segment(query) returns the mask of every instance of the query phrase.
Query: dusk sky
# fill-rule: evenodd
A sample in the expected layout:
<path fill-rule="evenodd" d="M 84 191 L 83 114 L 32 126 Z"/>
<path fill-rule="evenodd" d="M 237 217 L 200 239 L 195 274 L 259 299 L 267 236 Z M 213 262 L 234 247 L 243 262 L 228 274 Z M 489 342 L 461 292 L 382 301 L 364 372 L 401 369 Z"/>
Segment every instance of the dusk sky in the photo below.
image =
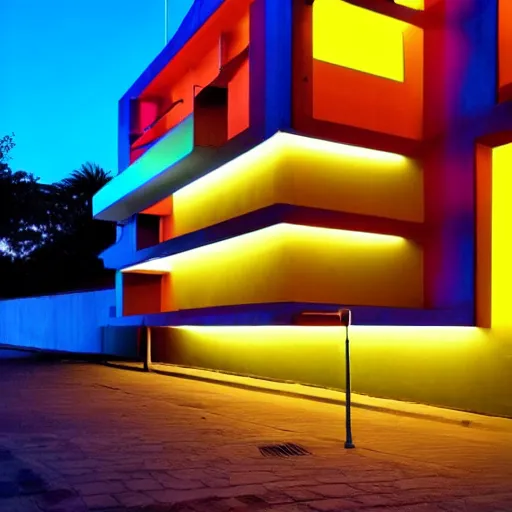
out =
<path fill-rule="evenodd" d="M 2 52 L 0 88 L 0 137 L 15 132 L 17 147 L 13 152 L 12 169 L 29 171 L 40 177 L 42 182 L 51 182 L 61 179 L 88 160 L 116 173 L 117 169 L 117 101 L 164 46 L 164 0 L 0 0 L 0 48 Z M 173 34 L 194 0 L 170 0 L 169 34 Z"/>

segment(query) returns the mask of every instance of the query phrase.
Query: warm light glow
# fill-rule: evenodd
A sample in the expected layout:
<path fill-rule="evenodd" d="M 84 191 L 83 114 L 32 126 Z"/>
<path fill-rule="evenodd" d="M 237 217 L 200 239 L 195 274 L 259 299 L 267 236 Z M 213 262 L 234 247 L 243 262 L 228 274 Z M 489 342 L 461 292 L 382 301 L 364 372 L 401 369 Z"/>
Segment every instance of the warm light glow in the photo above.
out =
<path fill-rule="evenodd" d="M 349 68 L 400 82 L 404 82 L 404 39 L 403 32 L 407 29 L 408 24 L 340 0 L 316 0 L 313 5 L 313 58 L 332 64 Z"/>
<path fill-rule="evenodd" d="M 296 225 L 282 223 L 263 229 L 227 240 L 211 244 L 167 257 L 154 259 L 123 269 L 122 272 L 172 272 L 179 263 L 198 263 L 202 261 L 207 262 L 218 255 L 229 253 L 237 255 L 246 247 L 258 244 L 267 244 L 277 240 L 285 240 L 295 235 L 307 236 L 312 240 L 326 241 L 330 238 L 341 240 L 348 245 L 366 245 L 370 251 L 371 247 L 382 246 L 394 246 L 407 243 L 405 239 L 401 237 L 388 235 L 341 230 Z"/>
<path fill-rule="evenodd" d="M 166 135 L 124 171 L 113 179 L 98 192 L 93 198 L 93 216 L 97 216 L 103 211 L 133 192 L 181 160 L 193 150 L 194 144 L 194 132 L 193 117 L 190 116 Z"/>
<path fill-rule="evenodd" d="M 182 310 L 229 305 L 284 302 L 308 302 L 399 307 L 423 307 L 422 249 L 401 237 L 278 223 L 270 227 L 174 255 L 125 268 L 124 272 L 152 272 L 171 273 L 173 308 Z"/>
<path fill-rule="evenodd" d="M 412 9 L 419 10 L 424 10 L 425 8 L 425 0 L 394 0 L 396 4 L 404 6 Z"/>
<path fill-rule="evenodd" d="M 277 161 L 278 157 L 282 157 L 291 151 L 312 152 L 318 155 L 328 154 L 330 158 L 335 157 L 342 159 L 339 164 L 364 166 L 366 161 L 371 161 L 373 165 L 378 165 L 380 169 L 391 168 L 399 164 L 403 164 L 410 160 L 403 156 L 398 154 L 338 143 L 291 134 L 283 132 L 279 132 L 259 145 L 208 174 L 177 191 L 174 195 L 174 201 L 183 203 L 190 200 L 203 191 L 210 191 L 217 186 L 225 186 L 227 181 L 233 180 L 246 168 L 264 165 L 267 160 Z"/>
<path fill-rule="evenodd" d="M 286 133 L 281 133 L 277 135 L 283 147 L 324 153 L 328 153 L 332 156 L 341 156 L 364 160 L 370 160 L 382 163 L 402 163 L 408 159 L 402 155 L 351 145 L 331 142 L 326 140 L 307 137 Z"/>
<path fill-rule="evenodd" d="M 336 344 L 340 342 L 340 327 L 332 326 L 210 326 L 199 326 L 185 325 L 173 329 L 180 330 L 207 338 L 220 339 L 227 343 L 274 343 L 283 342 L 296 343 L 307 339 L 314 340 L 320 338 L 324 340 L 333 340 Z M 485 330 L 474 327 L 442 326 L 375 326 L 353 325 L 350 329 L 354 343 L 364 344 L 373 343 L 388 343 L 392 339 L 394 344 L 402 344 L 410 346 L 416 344 L 458 344 L 485 340 Z"/>
<path fill-rule="evenodd" d="M 509 374 L 506 362 L 510 350 L 509 337 L 495 338 L 492 331 L 473 327 L 413 326 L 354 326 L 350 328 L 352 383 L 354 393 L 483 412 L 489 414 L 510 415 L 509 398 Z M 344 328 L 334 327 L 243 326 L 182 326 L 169 329 L 170 362 L 180 365 L 217 370 L 237 375 L 245 375 L 291 383 L 305 384 L 331 389 L 345 389 L 344 363 Z M 356 313 L 353 318 L 357 325 L 358 319 Z"/>
<path fill-rule="evenodd" d="M 421 169 L 415 161 L 401 155 L 285 133 L 279 133 L 246 153 L 174 193 L 173 224 L 176 236 L 206 227 L 276 203 L 283 203 L 420 222 L 423 221 L 423 179 Z"/>
<path fill-rule="evenodd" d="M 493 149 L 492 168 L 492 252 L 491 305 L 491 328 L 512 327 L 511 301 L 512 285 L 511 238 L 510 222 L 512 218 L 512 208 L 510 200 L 510 192 L 512 188 L 512 144 L 507 144 Z"/>

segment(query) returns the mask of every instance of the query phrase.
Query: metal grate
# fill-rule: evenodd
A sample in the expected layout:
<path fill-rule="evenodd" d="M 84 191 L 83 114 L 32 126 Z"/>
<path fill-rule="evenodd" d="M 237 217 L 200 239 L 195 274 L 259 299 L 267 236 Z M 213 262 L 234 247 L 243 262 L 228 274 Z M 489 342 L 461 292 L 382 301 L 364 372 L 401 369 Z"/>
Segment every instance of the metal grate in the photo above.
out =
<path fill-rule="evenodd" d="M 263 446 L 259 447 L 261 454 L 266 457 L 284 457 L 301 456 L 312 455 L 309 451 L 302 447 L 298 445 L 291 443 L 286 443 L 279 445 L 273 445 Z"/>

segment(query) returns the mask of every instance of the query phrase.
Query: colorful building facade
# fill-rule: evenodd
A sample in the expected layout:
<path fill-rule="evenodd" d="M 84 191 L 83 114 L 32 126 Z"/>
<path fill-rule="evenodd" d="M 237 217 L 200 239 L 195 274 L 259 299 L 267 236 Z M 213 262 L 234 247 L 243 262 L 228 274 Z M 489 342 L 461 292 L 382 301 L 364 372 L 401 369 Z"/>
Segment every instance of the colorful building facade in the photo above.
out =
<path fill-rule="evenodd" d="M 177 33 L 119 102 L 119 174 L 93 198 L 94 217 L 119 223 L 118 242 L 102 255 L 106 266 L 116 270 L 116 315 L 108 329 L 123 337 L 140 325 L 153 326 L 153 360 L 339 388 L 344 387 L 340 328 L 296 325 L 301 311 L 334 311 L 343 306 L 353 310 L 353 384 L 355 392 L 512 416 L 512 308 L 509 251 L 512 181 L 512 0 L 204 0 L 194 4 Z"/>

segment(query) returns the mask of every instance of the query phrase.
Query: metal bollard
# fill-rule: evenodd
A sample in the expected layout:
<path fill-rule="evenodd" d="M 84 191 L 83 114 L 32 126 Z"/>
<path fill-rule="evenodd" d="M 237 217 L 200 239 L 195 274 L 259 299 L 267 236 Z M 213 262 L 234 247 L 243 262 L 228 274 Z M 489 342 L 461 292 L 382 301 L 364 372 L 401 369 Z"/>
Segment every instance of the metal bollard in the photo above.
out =
<path fill-rule="evenodd" d="M 151 371 L 151 328 L 148 326 L 146 326 L 146 341 L 145 345 L 144 364 L 144 371 L 148 372 Z"/>
<path fill-rule="evenodd" d="M 352 437 L 351 412 L 351 381 L 350 350 L 349 331 L 349 327 L 351 324 L 351 311 L 348 309 L 342 309 L 339 311 L 340 319 L 340 323 L 342 327 L 345 327 L 345 363 L 346 385 L 346 438 L 344 446 L 346 450 L 355 448 Z"/>
<path fill-rule="evenodd" d="M 141 343 L 141 347 L 142 352 L 141 356 L 143 360 L 143 370 L 147 372 L 151 371 L 151 328 L 145 324 L 145 318 L 143 318 L 140 329 L 140 338 L 143 343 Z"/>

